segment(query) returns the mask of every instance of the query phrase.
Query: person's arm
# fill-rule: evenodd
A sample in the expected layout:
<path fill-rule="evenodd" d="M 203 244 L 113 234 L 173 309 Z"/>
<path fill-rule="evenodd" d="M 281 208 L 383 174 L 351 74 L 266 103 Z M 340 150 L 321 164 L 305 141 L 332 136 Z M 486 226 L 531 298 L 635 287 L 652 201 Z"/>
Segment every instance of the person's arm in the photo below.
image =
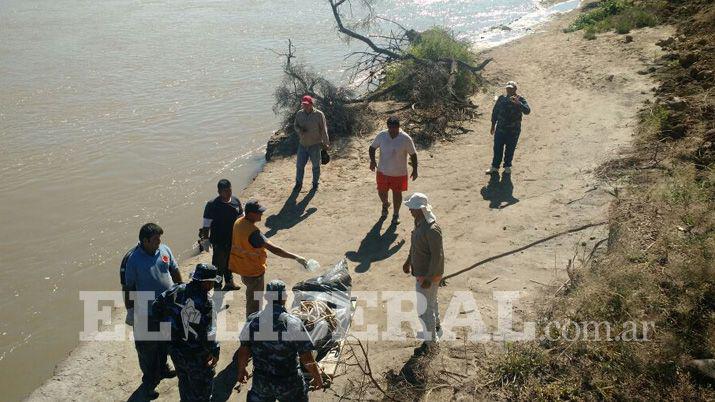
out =
<path fill-rule="evenodd" d="M 330 142 L 327 130 L 327 122 L 324 113 L 321 112 L 320 127 L 321 132 L 322 144 L 324 149 L 328 149 L 330 146 Z"/>
<path fill-rule="evenodd" d="M 412 172 L 411 177 L 414 182 L 418 176 L 418 169 L 417 153 L 416 148 L 413 141 L 411 137 L 408 136 L 409 142 L 407 145 L 407 151 L 410 156 L 410 163 L 412 167 Z"/>
<path fill-rule="evenodd" d="M 251 352 L 250 346 L 248 346 L 242 343 L 240 347 L 237 351 L 235 357 L 237 362 L 238 370 L 238 381 L 245 384 L 247 382 L 248 378 L 247 366 Z"/>
<path fill-rule="evenodd" d="M 166 303 L 167 299 L 165 291 L 163 292 L 151 303 L 150 307 L 151 313 L 150 315 L 159 321 L 164 321 L 164 320 L 168 314 L 167 311 L 168 311 Z"/>
<path fill-rule="evenodd" d="M 298 111 L 295 116 L 294 119 L 294 123 L 293 127 L 296 134 L 300 137 L 302 133 L 302 125 L 300 122 L 301 111 Z"/>
<path fill-rule="evenodd" d="M 412 170 L 411 177 L 413 181 L 417 179 L 418 175 L 418 169 L 417 171 L 418 166 L 417 155 L 415 152 L 414 154 L 410 154 L 410 163 L 412 167 Z"/>
<path fill-rule="evenodd" d="M 372 146 L 369 147 L 370 168 L 371 171 L 375 171 L 376 167 L 377 167 L 376 158 L 376 148 Z"/>
<path fill-rule="evenodd" d="M 292 259 L 297 261 L 303 265 L 307 264 L 307 260 L 301 256 L 296 254 L 291 253 L 273 244 L 266 240 L 264 247 L 273 254 L 283 258 Z"/>
<path fill-rule="evenodd" d="M 129 264 L 129 253 L 124 258 L 121 265 L 120 270 L 120 278 L 122 286 L 124 303 L 127 310 L 134 309 L 134 301 L 131 297 L 131 292 L 136 291 L 136 273 L 134 269 L 133 265 Z"/>
<path fill-rule="evenodd" d="M 311 352 L 309 350 L 308 352 L 299 353 L 300 362 L 308 371 L 311 375 L 313 379 L 313 383 L 312 385 L 314 389 L 323 389 L 323 383 L 321 374 Z"/>
<path fill-rule="evenodd" d="M 220 346 L 216 339 L 216 329 L 212 318 L 213 314 L 213 301 L 209 298 L 204 306 L 203 305 L 200 311 L 201 314 L 199 326 L 197 333 L 197 339 L 201 342 L 204 349 L 208 354 L 208 357 L 206 363 L 208 367 L 215 367 L 218 362 L 220 354 Z"/>
<path fill-rule="evenodd" d="M 438 275 L 442 275 L 444 271 L 444 262 L 443 239 L 440 231 L 436 230 L 429 230 L 426 237 L 430 254 L 430 258 L 428 271 L 422 284 L 422 288 L 429 288 L 431 285 L 431 278 Z"/>
<path fill-rule="evenodd" d="M 519 105 L 521 110 L 523 114 L 527 115 L 530 114 L 531 110 L 525 98 L 520 96 L 519 99 Z"/>
<path fill-rule="evenodd" d="M 203 247 L 201 242 L 204 241 L 210 237 L 210 229 L 213 219 L 212 211 L 210 202 L 207 202 L 204 209 L 203 216 L 202 226 L 199 230 L 199 244 Z"/>
<path fill-rule="evenodd" d="M 409 274 L 411 271 L 411 247 L 409 252 L 408 253 L 406 260 L 403 265 L 403 272 L 407 274 Z"/>
<path fill-rule="evenodd" d="M 501 95 L 500 97 L 498 97 L 493 107 L 493 109 L 491 115 L 491 126 L 490 133 L 493 135 L 495 131 L 496 126 L 499 113 L 500 103 L 501 99 Z"/>
<path fill-rule="evenodd" d="M 172 279 L 175 284 L 183 283 L 183 279 L 177 263 L 170 249 L 167 248 L 168 253 L 170 258 L 169 264 L 169 271 Z"/>

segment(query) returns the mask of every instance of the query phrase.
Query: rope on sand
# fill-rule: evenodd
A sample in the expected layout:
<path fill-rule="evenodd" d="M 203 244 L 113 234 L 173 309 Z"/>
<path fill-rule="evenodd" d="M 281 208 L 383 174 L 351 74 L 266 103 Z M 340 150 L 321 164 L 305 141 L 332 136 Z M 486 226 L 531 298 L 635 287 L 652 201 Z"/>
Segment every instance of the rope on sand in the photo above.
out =
<path fill-rule="evenodd" d="M 554 234 L 538 240 L 516 249 L 512 250 L 481 260 L 470 266 L 461 270 L 443 277 L 439 285 L 443 287 L 447 285 L 446 280 L 473 269 L 479 266 L 503 257 L 517 253 L 534 246 L 564 235 L 573 233 L 593 227 L 605 225 L 608 222 L 604 221 L 603 222 L 591 223 Z"/>

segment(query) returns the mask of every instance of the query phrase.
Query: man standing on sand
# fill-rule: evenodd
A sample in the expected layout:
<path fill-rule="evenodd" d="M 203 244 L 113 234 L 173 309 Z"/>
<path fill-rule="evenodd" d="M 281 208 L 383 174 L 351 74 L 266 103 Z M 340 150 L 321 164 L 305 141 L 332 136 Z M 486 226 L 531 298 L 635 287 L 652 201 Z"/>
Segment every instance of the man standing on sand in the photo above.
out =
<path fill-rule="evenodd" d="M 249 316 L 240 336 L 241 345 L 235 355 L 238 367 L 238 381 L 245 384 L 249 376 L 246 368 L 250 357 L 253 361 L 253 375 L 252 386 L 247 395 L 247 401 L 308 401 L 308 385 L 305 381 L 300 369 L 301 363 L 311 375 L 315 390 L 323 387 L 321 374 L 313 357 L 312 352 L 315 348 L 301 319 L 291 314 L 285 309 L 286 297 L 286 284 L 280 280 L 272 280 L 266 287 L 265 297 L 268 303 L 266 308 Z"/>
<path fill-rule="evenodd" d="M 280 257 L 297 260 L 304 268 L 307 264 L 306 259 L 298 255 L 286 251 L 268 241 L 255 224 L 261 220 L 266 208 L 260 205 L 258 201 L 252 200 L 245 204 L 245 216 L 238 219 L 233 226 L 231 254 L 229 260 L 229 269 L 241 276 L 241 280 L 246 287 L 246 317 L 260 309 L 260 297 L 256 298 L 256 292 L 262 292 L 264 288 L 264 276 L 267 266 L 267 250 Z"/>
<path fill-rule="evenodd" d="M 444 254 L 441 228 L 437 224 L 426 194 L 414 193 L 405 203 L 413 217 L 415 221 L 415 228 L 412 232 L 410 249 L 408 257 L 403 266 L 403 271 L 408 274 L 412 274 L 416 278 L 417 304 L 418 312 L 423 311 L 419 316 L 424 328 L 422 335 L 424 342 L 414 351 L 416 356 L 425 355 L 436 351 L 438 347 L 438 337 L 441 330 L 438 301 L 438 289 L 444 270 Z"/>
<path fill-rule="evenodd" d="M 296 162 L 296 178 L 295 189 L 298 190 L 302 187 L 305 166 L 310 159 L 312 168 L 312 190 L 314 191 L 318 189 L 320 175 L 321 157 L 321 150 L 327 150 L 330 146 L 326 120 L 324 114 L 313 106 L 314 101 L 311 96 L 306 95 L 302 97 L 301 105 L 301 109 L 296 113 L 294 121 L 294 130 L 298 136 L 299 140 Z"/>
<path fill-rule="evenodd" d="M 382 204 L 382 217 L 386 217 L 389 211 L 388 191 L 392 189 L 394 209 L 392 223 L 399 224 L 399 211 L 402 201 L 402 193 L 408 189 L 407 157 L 409 154 L 412 167 L 411 177 L 414 182 L 418 176 L 417 169 L 418 165 L 415 145 L 411 137 L 400 129 L 400 120 L 395 116 L 390 116 L 387 120 L 387 130 L 381 132 L 377 135 L 369 149 L 370 165 L 370 170 L 374 172 L 377 167 L 376 177 L 378 194 Z M 379 147 L 380 155 L 379 163 L 376 162 L 375 153 Z"/>
<path fill-rule="evenodd" d="M 522 115 L 528 115 L 531 111 L 529 105 L 524 97 L 517 95 L 517 83 L 514 81 L 508 81 L 505 87 L 506 91 L 506 95 L 500 95 L 497 99 L 492 112 L 490 133 L 494 137 L 493 158 L 491 166 L 485 173 L 490 174 L 497 173 L 503 158 L 504 162 L 504 174 L 511 174 L 512 162 L 513 158 L 521 130 L 521 125 Z"/>
<path fill-rule="evenodd" d="M 206 264 L 198 264 L 190 277 L 191 281 L 187 284 L 178 284 L 161 294 L 152 305 L 152 316 L 171 322 L 171 340 L 167 348 L 176 367 L 179 383 L 179 392 L 181 401 L 190 402 L 210 401 L 213 389 L 213 379 L 220 352 L 219 344 L 215 339 L 216 333 L 213 317 L 213 302 L 207 295 L 222 279 L 216 267 Z"/>
<path fill-rule="evenodd" d="M 168 368 L 167 361 L 167 347 L 166 342 L 156 339 L 149 339 L 149 333 L 143 331 L 159 332 L 159 323 L 151 314 L 150 305 L 156 297 L 177 283 L 182 283 L 182 278 L 177 263 L 169 247 L 160 243 L 163 230 L 158 224 L 148 223 L 141 227 L 139 234 L 139 244 L 125 255 L 120 268 L 120 278 L 124 294 L 124 301 L 128 311 L 133 317 L 127 319 L 133 324 L 135 342 L 140 368 L 143 374 L 141 387 L 146 397 L 150 399 L 156 399 L 159 395 L 155 388 L 163 378 L 172 378 L 176 376 L 176 372 Z M 129 294 L 135 292 L 152 292 L 153 296 L 150 300 L 142 299 L 135 305 L 136 294 Z M 138 327 L 139 323 L 147 323 Z"/>
<path fill-rule="evenodd" d="M 223 291 L 231 291 L 240 289 L 240 286 L 235 285 L 232 272 L 228 268 L 228 262 L 230 253 L 232 232 L 235 221 L 243 215 L 243 209 L 238 198 L 232 195 L 232 190 L 230 180 L 223 179 L 218 182 L 217 186 L 219 195 L 214 200 L 207 202 L 203 215 L 203 226 L 199 231 L 199 236 L 201 240 L 209 239 L 213 250 L 212 259 L 212 263 L 223 277 L 225 282 Z"/>

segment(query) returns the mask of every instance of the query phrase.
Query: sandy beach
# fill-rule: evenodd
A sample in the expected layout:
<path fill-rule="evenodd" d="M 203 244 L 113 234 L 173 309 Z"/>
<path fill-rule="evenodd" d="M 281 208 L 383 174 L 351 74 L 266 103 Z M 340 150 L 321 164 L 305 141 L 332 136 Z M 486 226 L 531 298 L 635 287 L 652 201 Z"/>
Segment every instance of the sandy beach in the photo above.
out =
<path fill-rule="evenodd" d="M 637 73 L 663 53 L 654 43 L 673 34 L 669 27 L 648 28 L 632 32 L 633 41 L 625 44 L 623 35 L 604 34 L 594 41 L 585 40 L 580 32 L 566 34 L 561 31 L 577 16 L 569 12 L 538 28 L 535 34 L 485 52 L 483 56 L 493 58 L 483 75 L 491 83 L 487 91 L 473 97 L 482 115 L 464 124 L 472 132 L 418 151 L 420 177 L 409 185 L 411 191 L 427 193 L 444 235 L 447 274 L 466 268 L 475 262 L 568 229 L 605 221 L 616 183 L 597 180 L 594 170 L 629 146 L 638 106 L 652 97 L 653 79 Z M 367 152 L 372 136 L 337 144 L 333 161 L 323 169 L 320 191 L 307 200 L 307 187 L 294 199 L 289 197 L 295 175 L 293 157 L 270 162 L 248 187 L 238 194 L 242 201 L 255 197 L 268 207 L 262 226 L 272 242 L 328 266 L 347 256 L 356 292 L 413 290 L 413 279 L 400 270 L 409 249 L 409 234 L 413 226 L 408 211 L 403 208 L 399 226 L 379 220 L 380 208 Z M 519 320 L 533 316 L 536 306 L 548 299 L 566 278 L 566 266 L 579 247 L 590 250 L 596 242 L 606 237 L 607 227 L 601 226 L 566 235 L 487 264 L 453 278 L 439 291 L 442 313 L 454 291 L 472 291 L 483 320 L 490 327 L 496 320 L 495 291 L 521 291 L 522 298 L 515 306 Z M 29 396 L 28 400 L 128 400 L 141 382 L 133 341 L 119 342 L 83 342 L 56 368 L 54 376 Z M 519 91 L 531 104 L 532 114 L 525 117 L 511 181 L 493 182 L 483 173 L 491 161 L 490 113 L 495 96 L 503 90 L 497 85 L 508 80 L 519 81 Z M 419 342 L 415 339 L 401 342 L 375 341 L 369 343 L 369 358 L 374 374 L 400 369 Z M 238 341 L 222 343 L 221 359 L 217 368 L 217 400 L 244 400 L 247 386 L 231 393 L 235 372 L 227 368 L 238 345 Z M 270 255 L 266 281 L 279 277 L 290 285 L 314 275 L 301 270 L 298 264 Z M 223 312 L 233 331 L 238 329 L 243 319 L 244 293 L 238 291 Z M 387 325 L 383 306 L 365 309 L 364 324 L 354 326 L 353 331 L 363 330 L 365 324 Z M 445 344 L 438 358 L 447 367 L 458 364 L 458 349 L 465 347 L 462 339 L 453 345 Z M 340 395 L 360 373 L 354 367 L 334 382 L 333 390 Z M 159 400 L 178 400 L 177 380 L 162 381 Z M 205 253 L 182 263 L 185 276 L 197 262 L 210 262 L 210 255 Z M 434 390 L 429 399 L 452 399 L 452 391 Z M 332 391 L 311 393 L 311 398 L 331 400 L 337 396 Z M 473 364 L 461 361 L 462 372 L 468 373 Z M 115 317 L 123 318 L 124 312 L 117 307 Z M 366 394 L 363 399 L 379 398 L 377 394 Z"/>

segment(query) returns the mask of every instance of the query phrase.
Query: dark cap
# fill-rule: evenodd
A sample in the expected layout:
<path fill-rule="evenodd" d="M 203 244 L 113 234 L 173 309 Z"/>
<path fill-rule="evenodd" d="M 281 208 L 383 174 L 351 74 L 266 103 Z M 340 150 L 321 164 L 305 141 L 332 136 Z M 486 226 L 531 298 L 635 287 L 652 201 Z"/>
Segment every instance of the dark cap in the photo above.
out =
<path fill-rule="evenodd" d="M 271 299 L 275 301 L 281 301 L 285 300 L 286 285 L 284 281 L 275 279 L 269 282 L 266 286 L 266 292 L 271 293 Z M 274 292 L 275 296 L 272 296 Z"/>
<path fill-rule="evenodd" d="M 263 213 L 266 209 L 266 208 L 259 204 L 260 203 L 256 200 L 249 200 L 245 205 L 244 209 L 246 213 Z"/>
<path fill-rule="evenodd" d="M 196 265 L 194 272 L 190 276 L 192 281 L 212 281 L 218 283 L 222 283 L 222 276 L 218 275 L 218 271 L 216 267 L 210 264 L 201 263 Z"/>
<path fill-rule="evenodd" d="M 390 116 L 387 120 L 387 125 L 390 126 L 398 126 L 400 125 L 400 121 L 398 117 L 393 115 L 394 116 Z"/>

